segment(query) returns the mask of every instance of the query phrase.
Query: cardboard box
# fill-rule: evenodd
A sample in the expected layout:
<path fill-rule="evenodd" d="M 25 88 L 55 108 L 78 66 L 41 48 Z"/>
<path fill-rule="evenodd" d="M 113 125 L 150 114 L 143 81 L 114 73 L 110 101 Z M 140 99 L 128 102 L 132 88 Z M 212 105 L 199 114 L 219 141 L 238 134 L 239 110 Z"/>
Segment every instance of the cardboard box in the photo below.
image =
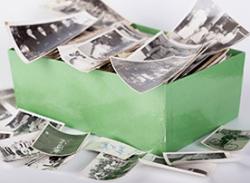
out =
<path fill-rule="evenodd" d="M 140 94 L 130 89 L 127 85 L 122 82 L 116 74 L 97 70 L 90 73 L 82 73 L 61 62 L 46 58 L 42 58 L 36 62 L 29 64 L 24 64 L 12 49 L 9 53 L 18 107 L 64 122 L 69 126 L 85 131 L 90 131 L 99 135 L 119 140 L 143 150 L 151 151 L 158 154 L 164 151 L 175 151 L 189 144 L 221 125 L 237 117 L 239 110 L 245 54 L 239 51 L 231 50 L 231 57 L 222 63 L 200 72 L 196 73 L 170 84 L 163 85 L 147 93 Z M 136 27 L 145 32 L 156 33 L 156 29 L 149 29 L 141 26 Z"/>

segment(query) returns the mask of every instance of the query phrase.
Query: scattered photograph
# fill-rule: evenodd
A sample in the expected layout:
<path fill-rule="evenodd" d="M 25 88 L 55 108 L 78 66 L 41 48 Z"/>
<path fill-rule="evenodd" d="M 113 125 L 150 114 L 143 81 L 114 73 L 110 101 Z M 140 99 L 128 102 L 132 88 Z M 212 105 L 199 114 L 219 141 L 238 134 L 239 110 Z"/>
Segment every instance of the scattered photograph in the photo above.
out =
<path fill-rule="evenodd" d="M 29 159 L 25 164 L 25 166 L 36 169 L 41 170 L 49 170 L 51 171 L 57 169 L 67 162 L 71 157 L 72 156 L 54 156 L 40 155 L 40 156 Z"/>
<path fill-rule="evenodd" d="M 99 180 L 111 180 L 119 178 L 123 176 L 136 166 L 137 162 L 138 162 L 139 156 L 133 156 L 126 160 L 124 160 L 114 156 L 102 153 L 100 153 L 84 170 L 80 173 L 81 175 L 92 179 Z"/>
<path fill-rule="evenodd" d="M 139 92 L 145 92 L 153 89 L 161 85 L 161 84 L 166 83 L 172 78 L 187 64 L 193 59 L 189 57 L 185 58 L 177 58 L 172 57 L 160 60 L 157 60 L 145 62 L 129 60 L 116 57 L 112 57 L 111 60 L 112 65 L 114 69 L 121 79 L 130 87 L 135 90 Z"/>
<path fill-rule="evenodd" d="M 229 158 L 229 154 L 222 151 L 216 151 L 214 152 L 185 152 L 163 153 L 163 155 L 165 159 L 166 162 L 170 165 L 182 164 L 187 163 L 206 162 L 219 162 L 227 160 Z"/>
<path fill-rule="evenodd" d="M 201 163 L 196 163 L 194 164 L 188 164 L 176 165 L 175 167 L 176 171 L 183 172 L 187 173 L 191 175 L 202 176 L 208 176 L 213 172 L 216 167 L 216 164 L 210 163 L 205 163 L 199 164 Z"/>
<path fill-rule="evenodd" d="M 13 133 L 12 132 L 8 132 L 0 131 L 0 140 L 7 139 L 13 136 Z"/>
<path fill-rule="evenodd" d="M 57 48 L 57 46 L 67 43 L 70 40 L 75 37 L 94 24 L 98 20 L 86 12 L 82 12 L 77 14 L 59 19 L 60 20 L 49 21 L 41 23 L 36 23 L 24 24 L 6 23 L 8 27 L 14 42 L 15 48 L 20 57 L 22 58 L 25 63 L 30 63 L 36 60 L 41 57 L 46 55 Z"/>
<path fill-rule="evenodd" d="M 211 29 L 205 39 L 209 46 L 205 53 L 208 54 L 213 54 L 221 51 L 228 48 L 244 39 L 248 36 L 249 36 L 249 32 L 233 19 L 227 14 L 224 14 L 215 24 Z"/>
<path fill-rule="evenodd" d="M 191 12 L 187 15 L 181 23 L 175 28 L 173 36 L 174 39 L 184 43 L 191 44 L 204 44 L 205 42 L 204 38 L 206 37 L 210 30 L 218 19 L 220 18 L 223 13 L 217 5 L 211 0 L 198 0 L 195 5 Z"/>
<path fill-rule="evenodd" d="M 14 97 L 14 89 L 6 89 L 4 90 L 0 90 L 0 100 L 4 100 L 9 98 Z"/>
<path fill-rule="evenodd" d="M 7 131 L 9 131 L 13 132 L 15 136 L 18 135 L 27 133 L 31 133 L 42 130 L 45 126 L 49 123 L 56 128 L 61 129 L 64 125 L 63 123 L 57 122 L 47 119 L 36 116 L 33 114 L 27 112 L 21 111 L 23 110 L 18 110 L 18 111 L 14 117 L 7 123 L 5 124 L 3 128 Z"/>
<path fill-rule="evenodd" d="M 21 120 L 25 118 L 26 122 L 21 124 L 19 127 L 15 128 L 15 129 L 13 132 L 15 136 L 18 135 L 29 133 L 33 133 L 34 132 L 43 130 L 47 124 L 50 124 L 57 129 L 61 130 L 64 126 L 64 123 L 60 122 L 57 122 L 53 120 L 43 117 L 40 116 L 36 114 L 32 114 L 30 111 L 29 113 L 23 110 L 21 110 L 21 113 L 24 115 L 22 119 Z"/>
<path fill-rule="evenodd" d="M 0 126 L 2 126 L 1 122 L 2 124 L 4 120 L 5 122 L 7 118 L 8 119 L 12 117 L 12 114 L 3 106 L 2 105 L 0 102 Z"/>
<path fill-rule="evenodd" d="M 103 137 L 97 137 L 87 143 L 84 148 L 85 149 L 87 150 L 99 152 L 107 154 L 118 157 L 119 158 L 124 160 L 129 158 L 134 155 L 138 154 L 142 154 L 143 152 L 133 147 L 123 143 L 110 139 Z"/>
<path fill-rule="evenodd" d="M 37 150 L 38 150 L 44 154 L 51 156 L 68 156 L 76 153 L 80 149 L 88 135 L 89 134 L 76 135 L 68 134 L 57 129 L 49 123 L 47 126 L 33 144 L 32 147 Z"/>
<path fill-rule="evenodd" d="M 4 161 L 8 162 L 13 161 L 24 159 L 35 155 L 39 153 L 38 151 L 31 147 L 32 144 L 39 134 L 38 132 L 34 132 L 34 133 L 27 134 L 14 137 L 2 140 L 0 140 L 0 152 Z"/>
<path fill-rule="evenodd" d="M 210 135 L 201 142 L 204 145 L 212 149 L 226 151 L 239 151 L 243 149 L 248 143 L 250 139 L 250 131 L 238 130 L 227 129 L 222 126 L 216 130 Z"/>
<path fill-rule="evenodd" d="M 143 164 L 154 167 L 163 168 L 165 168 L 165 166 L 169 166 L 165 160 L 164 157 L 159 156 L 152 154 L 149 153 L 147 154 L 143 157 L 138 160 Z"/>
<path fill-rule="evenodd" d="M 209 164 L 205 163 L 201 164 L 194 164 L 190 163 L 188 164 L 174 165 L 170 165 L 165 161 L 164 157 L 154 155 L 150 154 L 148 154 L 141 158 L 140 161 L 141 163 L 147 166 L 155 167 L 156 168 L 160 168 L 168 171 L 179 172 L 179 173 L 191 175 L 196 176 L 206 176 L 212 172 L 213 169 L 214 171 L 215 165 L 213 164 Z"/>
<path fill-rule="evenodd" d="M 167 37 L 164 32 L 159 32 L 158 34 L 147 42 L 141 47 L 133 53 L 127 58 L 130 60 L 139 60 L 143 61 L 148 60 L 155 60 L 167 58 L 172 57 L 188 57 L 193 56 L 198 54 L 202 47 L 200 46 L 183 44 L 176 41 Z"/>

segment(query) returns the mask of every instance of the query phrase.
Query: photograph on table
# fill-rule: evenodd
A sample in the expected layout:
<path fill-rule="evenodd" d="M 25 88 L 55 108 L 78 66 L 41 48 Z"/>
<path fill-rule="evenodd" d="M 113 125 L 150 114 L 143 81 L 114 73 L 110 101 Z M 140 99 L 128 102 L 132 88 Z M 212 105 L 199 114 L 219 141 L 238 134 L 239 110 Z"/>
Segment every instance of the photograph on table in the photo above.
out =
<path fill-rule="evenodd" d="M 25 164 L 25 166 L 36 169 L 41 170 L 51 170 L 49 171 L 55 170 L 59 168 L 68 161 L 71 157 L 72 156 L 55 156 L 39 155 L 38 157 L 30 158 Z"/>
<path fill-rule="evenodd" d="M 133 156 L 125 160 L 119 158 L 114 156 L 102 153 L 100 153 L 81 173 L 80 171 L 80 176 L 82 176 L 93 179 L 98 180 L 111 180 L 119 178 L 125 175 L 131 170 L 135 167 L 138 162 L 139 158 L 139 156 Z"/>
<path fill-rule="evenodd" d="M 165 160 L 169 165 L 183 164 L 188 163 L 195 163 L 200 162 L 198 163 L 207 162 L 224 162 L 229 160 L 227 159 L 231 156 L 229 154 L 222 151 L 215 151 L 213 152 L 171 152 L 163 153 Z"/>
<path fill-rule="evenodd" d="M 202 177 L 207 176 L 214 170 L 215 166 L 215 164 L 207 163 L 201 163 L 203 164 L 195 163 L 196 164 L 190 163 L 186 164 L 174 165 L 170 165 L 165 161 L 164 157 L 158 156 L 152 154 L 148 154 L 141 158 L 140 157 L 140 162 L 144 165 L 152 167 L 160 168 L 169 171 L 171 171 L 183 174 L 185 174 Z"/>
<path fill-rule="evenodd" d="M 78 135 L 69 134 L 59 130 L 50 124 L 48 124 L 40 134 L 39 136 L 32 145 L 33 148 L 40 151 L 40 152 L 49 156 L 66 156 L 74 154 L 78 152 L 83 145 L 89 134 L 86 133 Z"/>
<path fill-rule="evenodd" d="M 14 137 L 2 140 L 0 140 L 0 152 L 2 155 L 3 160 L 7 162 L 19 160 L 28 158 L 29 157 L 33 156 L 39 153 L 40 152 L 31 147 L 32 144 L 39 134 L 39 132 L 35 132 L 33 133 L 27 134 Z"/>
<path fill-rule="evenodd" d="M 14 117 L 7 123 L 3 126 L 3 128 L 4 130 L 13 132 L 15 136 L 18 135 L 27 133 L 31 133 L 42 130 L 45 126 L 49 123 L 56 128 L 61 129 L 64 125 L 64 123 L 54 121 L 49 119 L 43 118 L 40 117 L 35 115 L 19 109 Z"/>
<path fill-rule="evenodd" d="M 3 126 L 4 121 L 8 120 L 9 119 L 13 116 L 11 112 L 6 109 L 1 103 L 0 101 L 0 127 Z"/>
<path fill-rule="evenodd" d="M 13 136 L 13 133 L 11 132 L 0 131 L 0 140 L 7 139 Z"/>
<path fill-rule="evenodd" d="M 134 155 L 139 154 L 143 154 L 143 152 L 133 147 L 118 141 L 113 140 L 108 138 L 102 137 L 92 136 L 91 140 L 88 140 L 88 142 L 84 148 L 85 149 L 87 150 L 99 152 L 111 155 L 125 160 Z"/>
<path fill-rule="evenodd" d="M 216 150 L 229 151 L 239 151 L 243 149 L 248 143 L 250 140 L 250 130 L 238 130 L 228 129 L 223 126 L 222 126 L 216 130 L 202 141 L 201 143 L 206 146 L 210 148 Z"/>

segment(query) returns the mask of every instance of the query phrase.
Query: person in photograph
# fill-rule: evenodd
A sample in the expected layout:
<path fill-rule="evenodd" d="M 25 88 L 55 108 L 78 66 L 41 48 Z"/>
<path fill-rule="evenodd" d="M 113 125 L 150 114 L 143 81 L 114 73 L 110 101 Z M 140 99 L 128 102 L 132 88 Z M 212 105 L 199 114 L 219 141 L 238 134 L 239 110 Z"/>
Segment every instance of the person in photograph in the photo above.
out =
<path fill-rule="evenodd" d="M 6 127 L 8 127 L 12 129 L 14 129 L 24 124 L 29 122 L 31 116 L 25 113 L 20 112 L 11 122 L 6 125 Z"/>
<path fill-rule="evenodd" d="M 122 37 L 117 31 L 113 31 L 100 37 L 96 39 L 91 42 L 92 43 L 92 47 L 90 51 L 90 56 L 95 59 L 105 59 L 108 55 L 109 57 L 110 52 L 112 52 L 117 46 L 122 45 L 123 41 Z"/>
<path fill-rule="evenodd" d="M 197 10 L 192 12 L 192 13 L 189 18 L 189 23 L 180 30 L 177 34 L 184 39 L 187 39 L 189 37 L 202 27 L 202 25 L 204 25 L 208 18 L 209 13 L 210 9 L 199 9 Z"/>

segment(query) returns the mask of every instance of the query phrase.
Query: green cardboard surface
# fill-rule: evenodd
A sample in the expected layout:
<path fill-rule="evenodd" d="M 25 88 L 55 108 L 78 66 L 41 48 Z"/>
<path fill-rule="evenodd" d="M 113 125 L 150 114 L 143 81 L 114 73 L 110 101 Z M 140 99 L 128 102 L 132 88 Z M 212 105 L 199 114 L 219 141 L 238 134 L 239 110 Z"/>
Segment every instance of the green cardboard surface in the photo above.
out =
<path fill-rule="evenodd" d="M 61 62 L 46 58 L 42 58 L 35 62 L 30 64 L 24 64 L 13 50 L 9 50 L 9 55 L 12 71 L 18 107 L 64 122 L 69 126 L 86 131 L 90 131 L 102 136 L 113 138 L 147 151 L 152 150 L 152 152 L 158 154 L 164 151 L 173 151 L 177 150 L 199 138 L 217 127 L 237 117 L 239 109 L 245 53 L 239 51 L 231 50 L 232 57 L 222 63 L 200 72 L 196 73 L 170 84 L 161 86 L 147 93 L 140 94 L 130 89 L 127 85 L 122 82 L 116 74 L 97 70 L 90 73 L 82 73 Z M 156 33 L 158 30 L 150 29 L 150 33 Z M 149 29 L 141 27 L 139 29 L 145 31 Z"/>

